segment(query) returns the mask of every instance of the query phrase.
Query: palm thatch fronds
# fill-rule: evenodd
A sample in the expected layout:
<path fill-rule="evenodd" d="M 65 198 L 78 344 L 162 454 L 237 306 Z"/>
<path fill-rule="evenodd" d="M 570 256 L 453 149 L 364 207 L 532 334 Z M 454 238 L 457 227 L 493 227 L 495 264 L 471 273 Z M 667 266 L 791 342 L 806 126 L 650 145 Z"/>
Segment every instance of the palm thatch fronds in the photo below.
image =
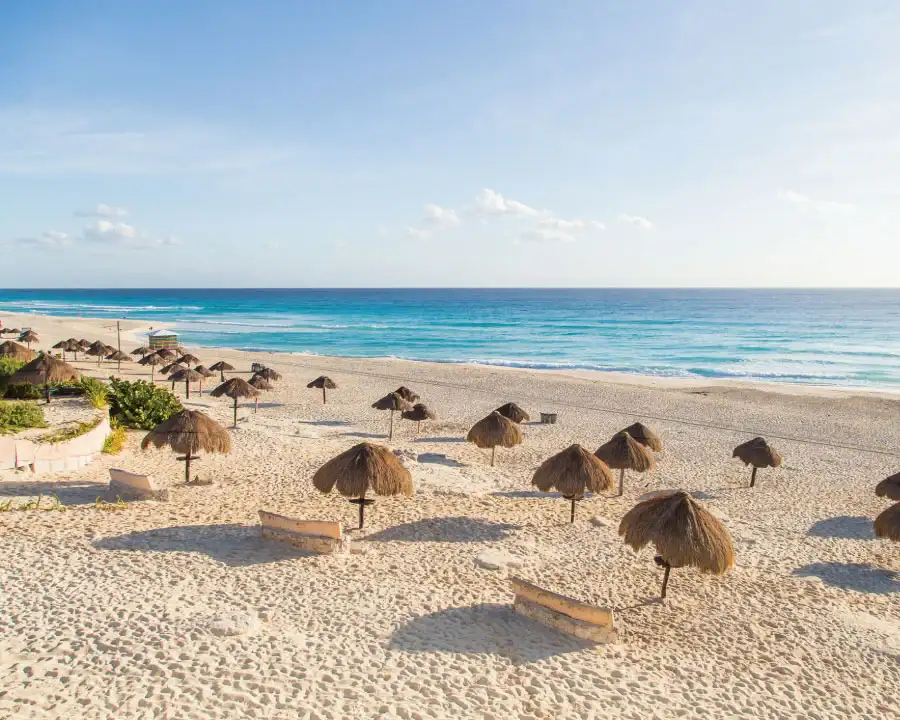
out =
<path fill-rule="evenodd" d="M 276 381 L 282 379 L 282 375 L 273 369 L 267 367 L 263 367 L 255 372 L 255 374 L 259 375 L 267 380 L 272 381 Z"/>
<path fill-rule="evenodd" d="M 874 491 L 878 497 L 885 497 L 894 501 L 900 501 L 900 472 L 890 476 L 879 482 Z"/>
<path fill-rule="evenodd" d="M 530 421 L 530 415 L 514 402 L 509 402 L 496 408 L 496 412 L 518 424 Z"/>
<path fill-rule="evenodd" d="M 77 339 L 77 344 L 80 350 L 84 352 L 90 347 L 91 343 L 83 338 L 78 340 Z"/>
<path fill-rule="evenodd" d="M 16 361 L 27 362 L 35 359 L 35 353 L 28 348 L 13 341 L 7 340 L 0 344 L 0 356 L 11 358 Z"/>
<path fill-rule="evenodd" d="M 220 372 L 220 378 L 223 383 L 225 381 L 224 372 L 227 371 L 232 371 L 236 368 L 224 361 L 219 361 L 210 366 L 210 370 Z"/>
<path fill-rule="evenodd" d="M 31 347 L 30 348 L 31 344 L 39 342 L 39 336 L 33 331 L 30 330 L 20 335 L 18 339 L 20 343 L 24 343 L 30 351 Z"/>
<path fill-rule="evenodd" d="M 182 370 L 188 367 L 179 361 L 175 361 L 162 366 L 160 369 L 161 374 L 166 375 Z"/>
<path fill-rule="evenodd" d="M 191 354 L 187 353 L 178 358 L 177 362 L 187 366 L 198 364 L 201 360 L 195 356 Z"/>
<path fill-rule="evenodd" d="M 52 344 L 52 349 L 57 349 L 61 351 L 62 355 L 62 359 L 65 360 L 65 354 L 69 348 L 69 344 L 67 340 L 62 340 L 53 345 Z"/>
<path fill-rule="evenodd" d="M 80 372 L 64 361 L 56 359 L 45 353 L 42 353 L 22 367 L 9 378 L 8 384 L 13 385 L 26 383 L 46 386 L 46 402 L 50 403 L 50 384 L 81 380 Z"/>
<path fill-rule="evenodd" d="M 671 568 L 695 567 L 706 573 L 722 574 L 734 565 L 734 551 L 731 536 L 722 523 L 685 491 L 678 491 L 640 502 L 625 515 L 620 523 L 619 534 L 624 537 L 624 541 L 636 551 L 652 542 L 660 557 L 660 563 L 665 569 L 661 595 L 664 599 Z"/>
<path fill-rule="evenodd" d="M 141 449 L 146 449 L 152 445 L 158 448 L 167 446 L 177 453 L 183 453 L 185 464 L 185 482 L 190 483 L 190 466 L 196 452 L 219 453 L 228 454 L 232 447 L 230 435 L 223 427 L 200 411 L 183 410 L 157 426 L 145 436 L 141 444 Z"/>
<path fill-rule="evenodd" d="M 413 488 L 411 474 L 388 448 L 365 442 L 356 445 L 325 463 L 313 476 L 313 484 L 321 493 L 329 493 L 335 486 L 339 493 L 359 505 L 359 529 L 364 527 L 364 507 L 374 501 L 365 497 L 367 492 L 371 490 L 375 495 L 388 496 L 399 495 L 412 496 Z"/>
<path fill-rule="evenodd" d="M 624 478 L 626 470 L 633 470 L 640 473 L 653 469 L 654 465 L 653 456 L 644 446 L 637 442 L 625 431 L 619 431 L 609 441 L 596 450 L 595 455 L 611 468 L 620 470 L 619 485 L 619 496 L 624 494 Z"/>
<path fill-rule="evenodd" d="M 406 420 L 413 421 L 417 423 L 416 431 L 418 432 L 420 428 L 421 422 L 429 420 L 436 420 L 438 415 L 423 403 L 416 403 L 411 410 L 401 412 L 401 417 Z"/>
<path fill-rule="evenodd" d="M 477 422 L 469 431 L 466 439 L 482 449 L 488 448 L 492 450 L 490 466 L 494 466 L 496 447 L 510 448 L 523 443 L 523 433 L 517 424 L 493 410 L 490 415 Z"/>
<path fill-rule="evenodd" d="M 258 390 L 263 391 L 271 391 L 274 387 L 270 382 L 263 377 L 257 374 L 254 374 L 249 381 L 249 384 Z"/>
<path fill-rule="evenodd" d="M 182 368 L 172 372 L 168 378 L 173 382 L 173 388 L 175 382 L 185 382 L 186 399 L 190 399 L 190 383 L 195 382 L 202 383 L 203 376 L 190 368 Z M 202 386 L 201 384 L 200 393 L 202 396 Z"/>
<path fill-rule="evenodd" d="M 555 489 L 571 502 L 570 522 L 574 522 L 576 501 L 583 499 L 585 492 L 599 493 L 613 489 L 613 475 L 605 463 L 577 443 L 544 461 L 534 474 L 532 484 L 545 493 Z"/>
<path fill-rule="evenodd" d="M 147 346 L 141 346 L 131 351 L 131 355 L 136 355 L 143 356 L 152 352 L 152 350 Z"/>
<path fill-rule="evenodd" d="M 113 361 L 117 363 L 117 372 L 121 372 L 121 362 L 131 362 L 132 358 L 128 355 L 118 350 L 116 350 L 105 357 L 106 361 Z"/>
<path fill-rule="evenodd" d="M 238 399 L 248 397 L 256 397 L 260 394 L 257 389 L 241 378 L 233 377 L 220 385 L 210 393 L 214 397 L 219 397 L 226 396 L 232 398 L 234 403 L 234 427 L 237 428 L 237 415 Z"/>
<path fill-rule="evenodd" d="M 331 378 L 323 375 L 308 383 L 307 388 L 312 389 L 322 389 L 323 404 L 327 403 L 326 389 L 336 389 L 337 385 Z"/>
<path fill-rule="evenodd" d="M 663 448 L 661 440 L 657 434 L 641 422 L 637 422 L 621 430 L 627 433 L 637 442 L 655 452 L 661 452 Z"/>
<path fill-rule="evenodd" d="M 887 539 L 900 543 L 900 501 L 886 509 L 877 516 L 874 522 L 874 526 L 876 537 Z"/>
<path fill-rule="evenodd" d="M 782 456 L 761 437 L 757 437 L 734 448 L 733 457 L 739 458 L 744 464 L 753 466 L 751 477 L 750 487 L 754 487 L 758 468 L 779 467 L 782 462 Z"/>
<path fill-rule="evenodd" d="M 372 404 L 372 408 L 379 410 L 390 410 L 389 440 L 392 440 L 393 424 L 394 411 L 408 411 L 413 409 L 413 405 L 397 392 L 392 392 Z"/>
<path fill-rule="evenodd" d="M 161 356 L 164 360 L 168 360 L 170 361 L 178 356 L 178 354 L 172 350 L 167 348 L 160 348 L 155 351 L 157 355 Z"/>
<path fill-rule="evenodd" d="M 149 366 L 151 369 L 151 383 L 154 383 L 154 376 L 155 368 L 166 363 L 166 360 L 156 352 L 152 352 L 144 355 L 138 362 L 139 365 Z"/>
<path fill-rule="evenodd" d="M 98 340 L 97 340 L 88 347 L 84 352 L 85 354 L 98 358 L 98 367 L 103 358 L 111 352 L 105 344 Z"/>
<path fill-rule="evenodd" d="M 412 404 L 416 402 L 420 399 L 420 396 L 413 391 L 406 387 L 402 385 L 393 391 L 409 403 Z"/>
<path fill-rule="evenodd" d="M 213 377 L 216 374 L 208 368 L 201 364 L 198 364 L 194 369 L 197 373 L 201 375 L 205 378 Z"/>

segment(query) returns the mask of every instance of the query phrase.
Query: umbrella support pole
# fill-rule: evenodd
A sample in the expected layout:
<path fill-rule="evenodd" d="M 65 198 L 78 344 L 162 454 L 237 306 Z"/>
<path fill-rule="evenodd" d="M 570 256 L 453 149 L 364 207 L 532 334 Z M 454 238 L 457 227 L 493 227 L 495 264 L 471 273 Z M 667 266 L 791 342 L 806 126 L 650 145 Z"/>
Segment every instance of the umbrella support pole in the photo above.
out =
<path fill-rule="evenodd" d="M 324 383 L 322 389 L 323 401 L 323 405 L 327 404 L 326 389 L 324 385 Z"/>
<path fill-rule="evenodd" d="M 661 598 L 664 599 L 666 598 L 666 592 L 670 574 L 671 566 L 667 563 L 665 563 L 665 568 L 663 581 L 661 591 Z"/>
<path fill-rule="evenodd" d="M 575 518 L 576 500 L 575 498 L 572 498 L 571 501 L 570 524 L 573 523 Z"/>
<path fill-rule="evenodd" d="M 492 452 L 491 457 L 490 466 L 493 467 L 495 463 L 495 459 L 496 447 L 495 445 L 493 448 L 492 446 Z"/>
<path fill-rule="evenodd" d="M 359 498 L 354 498 L 350 499 L 350 503 L 358 505 L 359 509 L 358 511 L 359 523 L 358 529 L 364 529 L 364 512 L 366 506 L 374 504 L 375 500 L 369 498 L 361 497 Z"/>
<path fill-rule="evenodd" d="M 187 453 L 185 459 L 185 483 L 188 484 L 190 483 L 190 471 L 191 457 L 190 453 Z"/>
<path fill-rule="evenodd" d="M 254 412 L 254 414 L 257 413 L 258 409 L 258 395 L 255 399 Z"/>
<path fill-rule="evenodd" d="M 235 397 L 234 400 L 234 422 L 233 427 L 237 429 L 237 405 L 238 407 L 237 397 Z"/>
<path fill-rule="evenodd" d="M 625 468 L 620 469 L 619 483 L 619 487 L 618 496 L 622 496 L 624 492 L 624 484 Z"/>
<path fill-rule="evenodd" d="M 390 417 L 389 436 L 388 440 L 392 440 L 393 426 L 393 418 L 394 412 L 392 408 L 390 411 Z"/>
<path fill-rule="evenodd" d="M 754 466 L 752 471 L 750 485 L 751 488 L 754 487 L 756 478 L 757 470 L 758 469 Z"/>
<path fill-rule="evenodd" d="M 188 380 L 185 381 L 186 391 L 186 399 L 190 399 L 190 384 Z"/>

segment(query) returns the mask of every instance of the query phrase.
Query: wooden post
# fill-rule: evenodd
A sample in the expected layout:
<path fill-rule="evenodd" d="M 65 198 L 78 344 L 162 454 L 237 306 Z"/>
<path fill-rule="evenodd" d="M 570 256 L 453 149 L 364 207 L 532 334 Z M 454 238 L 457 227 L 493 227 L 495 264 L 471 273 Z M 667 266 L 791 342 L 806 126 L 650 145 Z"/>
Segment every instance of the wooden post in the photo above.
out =
<path fill-rule="evenodd" d="M 364 525 L 365 494 L 363 494 L 360 499 L 359 508 L 359 529 L 363 529 Z"/>
<path fill-rule="evenodd" d="M 190 383 L 188 378 L 186 377 L 185 381 L 186 391 L 186 399 L 190 399 Z"/>
<path fill-rule="evenodd" d="M 492 453 L 491 457 L 490 466 L 492 467 L 494 466 L 495 458 L 496 446 L 492 446 Z"/>
<path fill-rule="evenodd" d="M 190 451 L 186 453 L 185 466 L 185 480 L 186 484 L 190 484 L 190 471 L 191 455 Z"/>
<path fill-rule="evenodd" d="M 571 506 L 570 523 L 574 523 L 575 515 L 575 507 L 576 499 L 573 497 L 571 501 Z"/>
<path fill-rule="evenodd" d="M 621 467 L 620 471 L 619 484 L 619 491 L 617 495 L 622 496 L 624 492 L 624 483 L 625 469 Z"/>
<path fill-rule="evenodd" d="M 757 471 L 757 467 L 754 466 L 752 470 L 750 486 L 751 488 L 754 487 L 756 478 Z"/>
<path fill-rule="evenodd" d="M 234 400 L 234 428 L 237 428 L 237 415 L 238 399 L 235 395 Z"/>
<path fill-rule="evenodd" d="M 394 411 L 392 408 L 390 411 L 390 421 L 389 436 L 389 440 L 393 439 L 392 438 L 393 426 L 393 419 Z"/>
<path fill-rule="evenodd" d="M 666 561 L 663 582 L 661 592 L 661 598 L 665 599 L 666 595 L 667 585 L 668 584 L 671 567 Z"/>
<path fill-rule="evenodd" d="M 323 398 L 323 405 L 327 404 L 326 389 L 326 388 L 323 382 L 322 390 Z"/>

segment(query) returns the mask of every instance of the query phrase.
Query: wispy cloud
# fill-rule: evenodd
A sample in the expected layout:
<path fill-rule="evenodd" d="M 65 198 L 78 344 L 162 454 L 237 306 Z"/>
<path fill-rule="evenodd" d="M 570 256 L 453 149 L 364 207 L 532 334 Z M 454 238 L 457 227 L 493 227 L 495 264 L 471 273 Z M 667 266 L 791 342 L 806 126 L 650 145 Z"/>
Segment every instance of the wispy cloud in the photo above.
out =
<path fill-rule="evenodd" d="M 641 216 L 626 214 L 628 213 L 621 213 L 618 218 L 621 223 L 632 226 L 641 230 L 651 230 L 653 227 L 653 223 L 649 220 Z"/>
<path fill-rule="evenodd" d="M 50 230 L 38 236 L 19 238 L 13 241 L 14 244 L 22 246 L 44 249 L 57 249 L 65 247 L 72 244 L 75 239 L 67 233 L 53 230 Z"/>
<path fill-rule="evenodd" d="M 128 213 L 126 209 L 112 206 L 101 203 L 95 206 L 91 211 L 76 211 L 75 215 L 79 217 L 119 218 L 125 217 Z"/>
<path fill-rule="evenodd" d="M 851 212 L 857 209 L 855 204 L 842 202 L 816 200 L 806 195 L 790 190 L 783 190 L 778 193 L 778 198 L 783 201 L 787 202 L 800 207 L 822 213 L 839 212 Z"/>
<path fill-rule="evenodd" d="M 484 216 L 497 215 L 508 215 L 531 218 L 548 217 L 552 214 L 545 210 L 539 210 L 521 202 L 507 198 L 492 189 L 484 188 L 476 197 L 476 208 L 478 213 Z"/>
<path fill-rule="evenodd" d="M 462 222 L 457 212 L 451 208 L 446 208 L 433 204 L 426 204 L 424 208 L 424 218 L 415 226 L 407 226 L 407 235 L 417 239 L 426 239 L 439 232 L 458 226 Z"/>

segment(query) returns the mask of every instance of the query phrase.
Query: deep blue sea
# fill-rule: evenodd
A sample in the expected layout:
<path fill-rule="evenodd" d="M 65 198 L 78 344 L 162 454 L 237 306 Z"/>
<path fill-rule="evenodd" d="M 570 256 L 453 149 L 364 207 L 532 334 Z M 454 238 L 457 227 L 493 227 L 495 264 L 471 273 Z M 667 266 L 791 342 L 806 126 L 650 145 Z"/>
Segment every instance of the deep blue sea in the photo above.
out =
<path fill-rule="evenodd" d="M 117 290 L 0 290 L 0 321 L 3 311 L 151 320 L 156 328 L 175 324 L 185 343 L 356 357 L 388 357 L 535 368 L 583 369 L 693 378 L 736 378 L 808 384 L 900 390 L 900 290 L 686 290 L 618 289 L 376 289 L 343 290 L 293 289 L 210 289 Z"/>

